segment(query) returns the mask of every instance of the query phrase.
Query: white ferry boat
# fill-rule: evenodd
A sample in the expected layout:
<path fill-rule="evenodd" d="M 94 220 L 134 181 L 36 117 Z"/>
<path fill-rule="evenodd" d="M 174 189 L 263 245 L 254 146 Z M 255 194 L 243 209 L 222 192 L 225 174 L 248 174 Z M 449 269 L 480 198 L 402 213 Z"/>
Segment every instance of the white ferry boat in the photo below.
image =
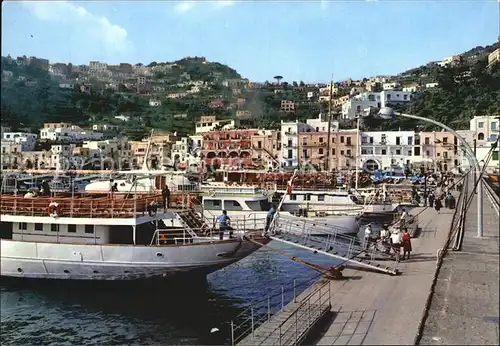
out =
<path fill-rule="evenodd" d="M 162 197 L 153 193 L 135 194 L 112 194 L 108 193 L 88 194 L 55 194 L 30 198 L 14 194 L 1 194 L 0 205 L 1 222 L 0 229 L 1 246 L 0 259 L 2 276 L 43 279 L 98 280 L 132 280 L 177 277 L 187 274 L 205 275 L 246 257 L 269 240 L 261 236 L 262 230 L 248 231 L 235 230 L 235 237 L 229 237 L 227 233 L 222 240 L 210 228 L 201 229 L 193 228 L 185 220 L 191 196 L 174 192 L 171 196 L 175 209 L 166 209 L 156 206 Z M 170 220 L 180 223 L 183 227 L 167 227 Z M 188 202 L 183 205 L 179 201 Z"/>
<path fill-rule="evenodd" d="M 200 208 L 205 218 L 215 220 L 222 210 L 226 210 L 229 217 L 235 217 L 242 222 L 255 228 L 262 228 L 265 223 L 266 216 L 271 207 L 271 196 L 267 190 L 256 186 L 242 185 L 235 185 L 231 186 L 226 183 L 210 183 L 200 187 L 202 194 Z M 337 215 L 322 216 L 310 215 L 311 220 L 317 221 L 328 225 L 338 233 L 357 233 L 359 229 L 359 221 L 357 214 L 353 215 L 344 214 L 344 215 L 337 214 Z M 285 208 L 285 203 L 281 203 L 280 215 L 287 218 L 301 218 Z M 325 230 L 313 235 L 324 235 Z M 275 209 L 279 203 L 276 201 Z"/>
<path fill-rule="evenodd" d="M 399 206 L 399 203 L 394 203 L 387 199 L 375 197 L 375 194 L 362 196 L 360 193 L 351 192 L 344 189 L 332 189 L 298 188 L 293 188 L 291 195 L 285 191 L 277 191 L 278 195 L 286 197 L 282 206 L 282 210 L 294 213 L 299 212 L 320 216 L 331 215 L 352 215 L 356 216 L 361 215 L 365 216 L 376 215 L 391 213 Z"/>

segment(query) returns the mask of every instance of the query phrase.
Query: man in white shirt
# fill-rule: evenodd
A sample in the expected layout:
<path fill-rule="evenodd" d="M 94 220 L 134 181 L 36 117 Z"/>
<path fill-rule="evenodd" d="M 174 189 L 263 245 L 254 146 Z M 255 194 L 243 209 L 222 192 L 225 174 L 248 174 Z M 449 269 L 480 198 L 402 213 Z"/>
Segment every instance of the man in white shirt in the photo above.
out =
<path fill-rule="evenodd" d="M 364 239 L 364 249 L 367 249 L 371 240 L 372 234 L 372 232 L 371 223 L 369 223 L 366 228 L 365 230 Z"/>
<path fill-rule="evenodd" d="M 401 244 L 402 242 L 402 233 L 398 231 L 394 231 L 391 235 L 391 239 L 390 237 L 392 247 L 396 255 L 396 260 L 399 261 Z"/>

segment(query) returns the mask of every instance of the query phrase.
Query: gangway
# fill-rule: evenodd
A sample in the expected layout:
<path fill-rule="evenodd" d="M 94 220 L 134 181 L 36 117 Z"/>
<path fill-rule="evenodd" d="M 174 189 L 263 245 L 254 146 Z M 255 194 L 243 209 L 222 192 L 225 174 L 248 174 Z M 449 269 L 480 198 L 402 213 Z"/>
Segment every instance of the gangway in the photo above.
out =
<path fill-rule="evenodd" d="M 312 220 L 286 217 L 281 215 L 275 217 L 274 224 L 268 235 L 272 239 L 284 243 L 328 256 L 342 261 L 345 266 L 351 265 L 386 274 L 395 275 L 399 274 L 398 267 L 398 262 L 397 258 L 378 250 L 374 243 L 366 248 L 361 244 L 356 236 L 345 234 L 345 230 L 333 225 Z M 312 235 L 320 233 L 325 234 L 324 236 Z"/>

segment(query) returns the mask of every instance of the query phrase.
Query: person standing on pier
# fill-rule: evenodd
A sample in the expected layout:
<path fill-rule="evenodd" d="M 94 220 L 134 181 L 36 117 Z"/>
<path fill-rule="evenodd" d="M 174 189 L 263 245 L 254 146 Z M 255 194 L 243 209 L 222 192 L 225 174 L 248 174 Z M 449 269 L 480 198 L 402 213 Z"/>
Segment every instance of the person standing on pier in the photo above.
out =
<path fill-rule="evenodd" d="M 219 232 L 220 240 L 223 240 L 224 234 L 227 229 L 228 225 L 228 221 L 231 219 L 227 216 L 227 211 L 225 210 L 224 209 L 222 213 L 217 219 L 219 226 Z"/>
<path fill-rule="evenodd" d="M 440 199 L 439 198 L 435 200 L 435 210 L 436 210 L 438 214 L 440 214 L 440 210 L 442 207 L 442 203 Z"/>
<path fill-rule="evenodd" d="M 170 191 L 167 185 L 166 184 L 163 190 L 162 189 L 162 194 L 164 205 L 164 209 L 167 209 L 169 206 L 170 195 Z"/>
<path fill-rule="evenodd" d="M 410 253 L 412 250 L 411 241 L 411 237 L 407 229 L 405 229 L 402 238 L 403 255 L 402 259 L 405 260 L 407 254 L 407 259 L 410 259 Z"/>
<path fill-rule="evenodd" d="M 372 227 L 370 222 L 365 229 L 364 240 L 364 248 L 365 250 L 368 249 L 369 246 L 371 241 L 372 235 Z"/>
<path fill-rule="evenodd" d="M 433 208 L 434 206 L 435 197 L 433 193 L 431 192 L 429 195 L 428 199 L 429 205 L 428 203 L 429 207 Z"/>
<path fill-rule="evenodd" d="M 395 254 L 396 259 L 399 263 L 400 257 L 401 246 L 402 240 L 402 234 L 398 231 L 400 230 L 396 230 L 391 234 L 390 243 L 391 241 L 391 246 Z"/>

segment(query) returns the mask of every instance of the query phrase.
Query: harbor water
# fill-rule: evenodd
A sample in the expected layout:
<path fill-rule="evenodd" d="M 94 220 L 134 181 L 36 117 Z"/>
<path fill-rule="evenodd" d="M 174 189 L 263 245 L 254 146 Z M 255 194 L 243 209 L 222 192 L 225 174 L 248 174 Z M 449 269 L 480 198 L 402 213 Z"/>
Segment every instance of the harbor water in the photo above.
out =
<path fill-rule="evenodd" d="M 192 283 L 187 287 L 178 288 L 162 284 L 55 282 L 12 280 L 2 279 L 0 286 L 1 298 L 1 339 L 3 345 L 69 344 L 228 344 L 230 340 L 229 322 L 252 302 L 280 292 L 284 282 L 287 291 L 286 299 L 290 300 L 293 295 L 290 291 L 293 279 L 297 282 L 297 295 L 321 276 L 317 271 L 264 248 L 239 262 L 209 275 L 206 283 Z M 336 264 L 335 259 L 273 241 L 270 245 L 298 258 L 328 267 Z M 360 228 L 360 235 L 365 230 L 363 224 Z M 212 328 L 217 328 L 219 332 L 211 333 Z M 373 230 L 377 230 L 376 222 Z"/>

